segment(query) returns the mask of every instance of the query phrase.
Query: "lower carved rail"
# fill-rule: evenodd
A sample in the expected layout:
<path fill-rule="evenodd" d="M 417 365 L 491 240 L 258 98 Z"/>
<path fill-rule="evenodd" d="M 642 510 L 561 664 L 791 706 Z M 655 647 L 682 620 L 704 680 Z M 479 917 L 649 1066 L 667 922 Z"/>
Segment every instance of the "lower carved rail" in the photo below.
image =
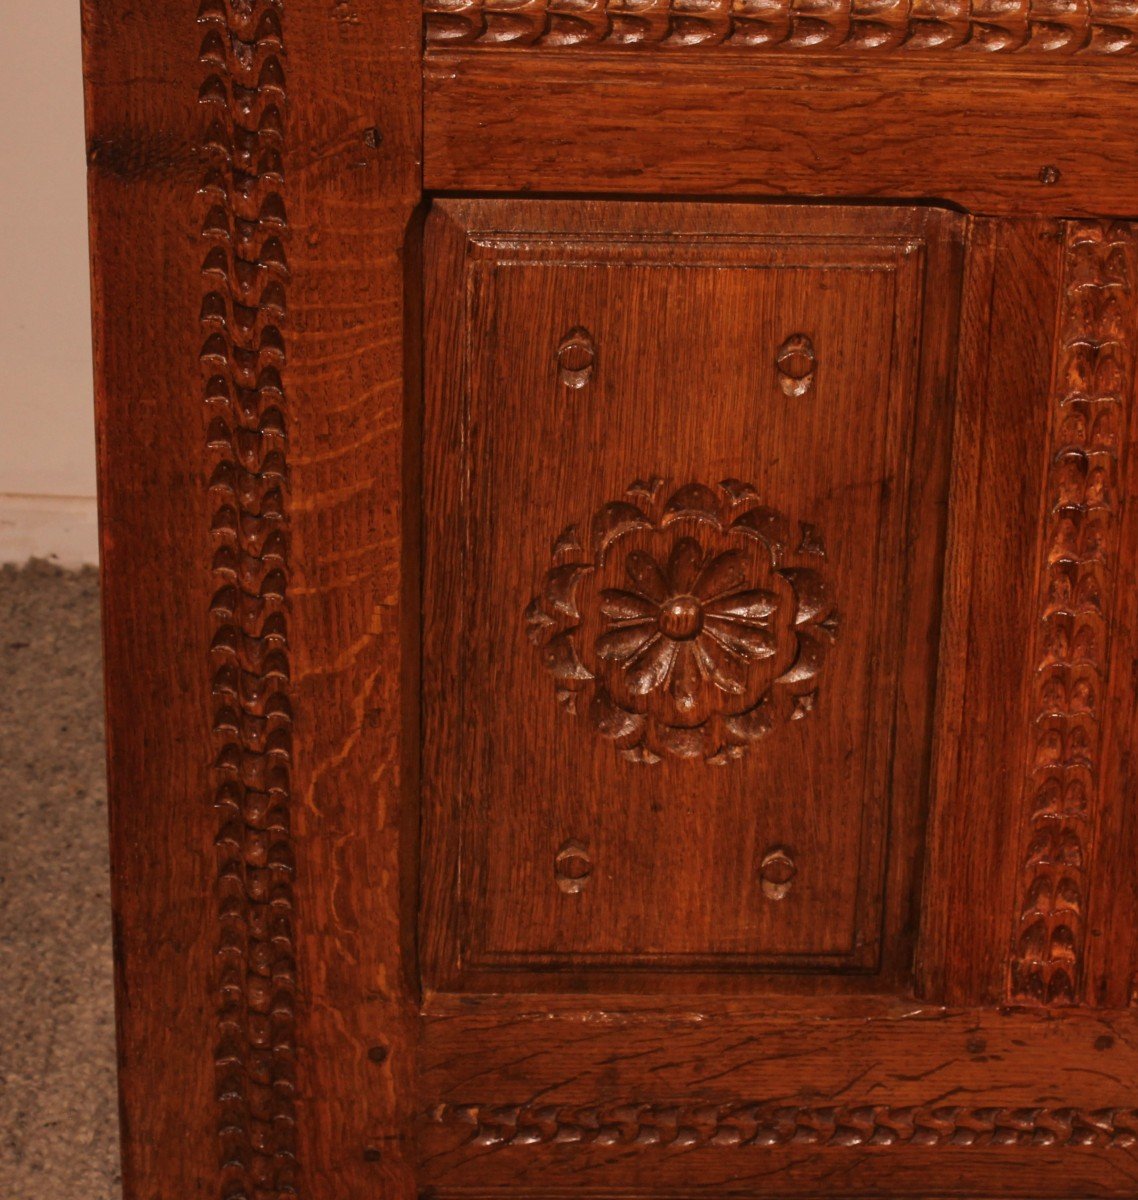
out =
<path fill-rule="evenodd" d="M 1098 1109 L 940 1105 L 895 1107 L 886 1105 L 776 1106 L 760 1103 L 717 1104 L 693 1103 L 636 1103 L 605 1105 L 439 1105 L 429 1113 L 431 1122 L 465 1131 L 467 1143 L 488 1149 L 566 1143 L 606 1146 L 655 1146 L 681 1148 L 805 1145 L 844 1147 L 867 1145 L 960 1146 L 1087 1146 L 1122 1149 L 1138 1146 L 1138 1108 Z"/>

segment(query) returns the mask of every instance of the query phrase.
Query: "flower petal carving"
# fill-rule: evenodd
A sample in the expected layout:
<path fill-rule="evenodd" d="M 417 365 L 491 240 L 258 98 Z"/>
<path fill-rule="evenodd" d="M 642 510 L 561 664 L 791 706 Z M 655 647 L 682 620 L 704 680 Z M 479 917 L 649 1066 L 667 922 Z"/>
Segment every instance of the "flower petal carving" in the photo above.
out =
<path fill-rule="evenodd" d="M 614 622 L 631 622 L 654 621 L 657 606 L 644 598 L 629 592 L 613 589 L 606 589 L 602 594 L 601 613 Z"/>
<path fill-rule="evenodd" d="M 682 538 L 675 545 L 668 561 L 667 576 L 670 593 L 682 594 L 691 592 L 701 572 L 703 563 L 703 553 L 698 542 L 691 538 Z"/>
<path fill-rule="evenodd" d="M 717 688 L 732 695 L 741 695 L 745 692 L 746 680 L 745 663 L 721 647 L 711 639 L 706 639 L 697 643 L 694 649 L 701 669 L 705 677 Z"/>
<path fill-rule="evenodd" d="M 693 590 L 698 597 L 704 600 L 715 599 L 735 592 L 746 584 L 746 557 L 739 551 L 731 551 L 715 557 L 705 568 Z"/>
<path fill-rule="evenodd" d="M 773 635 L 763 630 L 751 628 L 719 617 L 708 615 L 705 618 L 704 627 L 708 637 L 719 643 L 722 648 L 746 661 L 756 657 L 767 658 L 775 656 L 777 652 L 777 645 Z"/>
<path fill-rule="evenodd" d="M 817 680 L 838 628 L 833 601 L 822 573 L 824 553 L 820 536 L 800 539 L 792 552 L 792 529 L 817 529 L 760 503 L 756 489 L 733 479 L 712 487 L 697 482 L 669 488 L 664 480 L 636 481 L 621 499 L 606 504 L 590 519 L 590 558 L 574 536 L 563 534 L 554 544 L 553 561 L 525 615 L 527 631 L 555 682 L 556 696 L 568 712 L 580 714 L 630 762 L 653 764 L 667 757 L 726 765 L 780 726 L 813 712 L 818 695 Z"/>
<path fill-rule="evenodd" d="M 580 661 L 574 644 L 567 634 L 560 634 L 546 643 L 543 652 L 543 659 L 546 667 L 556 680 L 562 683 L 573 681 L 581 682 L 591 680 L 593 676 Z"/>
<path fill-rule="evenodd" d="M 648 519 L 640 508 L 629 502 L 614 502 L 604 506 L 594 517 L 591 528 L 591 538 L 594 554 L 598 556 L 602 555 L 612 541 L 633 529 L 648 523 Z"/>
<path fill-rule="evenodd" d="M 652 557 L 645 553 L 633 550 L 626 562 L 626 574 L 640 595 L 659 604 L 664 600 L 667 592 L 667 583 L 661 568 Z"/>
<path fill-rule="evenodd" d="M 755 590 L 720 597 L 704 603 L 704 611 L 707 618 L 716 617 L 749 625 L 760 625 L 778 610 L 778 597 L 774 593 Z"/>
<path fill-rule="evenodd" d="M 630 659 L 646 650 L 651 642 L 658 640 L 654 620 L 652 624 L 640 623 L 633 625 L 623 625 L 604 635 L 597 641 L 596 652 L 600 658 L 621 661 Z"/>
<path fill-rule="evenodd" d="M 635 695 L 646 695 L 667 683 L 676 659 L 678 651 L 676 643 L 659 635 L 655 635 L 644 649 L 630 662 L 626 677 L 628 689 Z"/>

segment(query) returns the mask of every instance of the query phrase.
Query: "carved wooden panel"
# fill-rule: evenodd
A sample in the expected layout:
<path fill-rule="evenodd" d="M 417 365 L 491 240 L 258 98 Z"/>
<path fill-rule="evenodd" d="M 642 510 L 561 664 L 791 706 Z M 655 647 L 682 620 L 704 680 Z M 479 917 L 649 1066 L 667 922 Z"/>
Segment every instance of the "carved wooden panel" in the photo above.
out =
<path fill-rule="evenodd" d="M 575 716 L 582 709 L 598 734 L 612 741 L 626 761 L 655 765 L 666 755 L 725 766 L 786 721 L 803 719 L 814 707 L 827 648 L 838 633 L 838 617 L 824 574 L 825 550 L 816 527 L 803 522 L 796 531 L 786 515 L 762 504 L 755 489 L 732 478 L 712 488 L 698 482 L 673 488 L 664 479 L 637 480 L 621 499 L 602 506 L 587 525 L 588 536 L 571 525 L 553 543 L 553 563 L 526 611 L 527 630 L 554 681 L 556 700 Z"/>
<path fill-rule="evenodd" d="M 1138 408 L 1135 214 L 1138 14 L 1133 0 L 961 4 L 946 0 L 204 0 L 188 7 L 84 0 L 125 1196 L 300 1200 L 718 1197 L 1134 1197 L 1138 1158 L 1138 823 L 1132 757 L 1138 737 Z"/>
<path fill-rule="evenodd" d="M 858 50 L 862 51 L 971 49 L 987 52 L 1021 51 L 1049 54 L 1129 55 L 1138 47 L 1138 7 L 1129 2 L 1114 3 L 1092 0 L 1075 5 L 1049 0 L 1021 0 L 1017 3 L 935 3 L 928 0 L 822 0 L 805 6 L 786 0 L 556 0 L 424 0 L 429 42 L 562 47 L 598 44 L 615 47 L 650 45 L 668 49 L 715 46 L 806 51 Z"/>
<path fill-rule="evenodd" d="M 267 0 L 247 8 L 208 2 L 202 9 L 203 100 L 209 163 L 202 181 L 204 261 L 202 374 L 211 418 L 206 438 L 217 461 L 209 482 L 214 508 L 212 687 L 216 744 L 214 806 L 221 822 L 218 837 L 219 1003 L 217 1058 L 218 1129 L 227 1191 L 230 1186 L 277 1193 L 295 1186 L 296 969 L 291 802 L 292 717 L 288 628 L 287 411 L 283 380 L 288 221 L 281 193 L 285 79 L 280 8 Z"/>
<path fill-rule="evenodd" d="M 1111 684 L 1109 674 L 1122 507 L 1125 495 L 1123 466 L 1134 388 L 1135 288 L 1138 284 L 1138 256 L 1133 228 L 1121 222 L 1069 222 L 1064 229 L 1061 294 L 1057 325 L 1039 573 L 1038 614 L 1032 653 L 1033 667 L 1025 791 L 1026 838 L 1020 852 L 1019 901 L 1009 979 L 1009 997 L 1021 1003 L 1068 1004 L 1081 996 L 1086 955 L 1088 894 L 1102 809 L 1112 801 L 1104 791 L 1104 717 Z"/>
<path fill-rule="evenodd" d="M 923 809 L 940 541 L 949 407 L 937 371 L 953 336 L 956 219 L 937 211 L 518 205 L 447 202 L 436 207 L 428 226 L 427 526 L 424 648 L 426 713 L 423 935 L 432 983 L 491 979 L 513 988 L 556 968 L 576 982 L 630 970 L 742 971 L 730 986 L 754 987 L 762 969 L 897 975 L 911 951 L 907 920 Z M 914 491 L 913 445 L 929 449 Z M 924 545 L 935 552 L 907 558 L 904 548 Z"/>

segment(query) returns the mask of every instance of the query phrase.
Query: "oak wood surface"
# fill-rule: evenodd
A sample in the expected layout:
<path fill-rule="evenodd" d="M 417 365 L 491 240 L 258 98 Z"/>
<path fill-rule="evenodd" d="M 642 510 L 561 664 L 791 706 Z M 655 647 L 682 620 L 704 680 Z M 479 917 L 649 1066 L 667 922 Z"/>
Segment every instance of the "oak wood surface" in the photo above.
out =
<path fill-rule="evenodd" d="M 1044 450 L 1051 351 L 1059 284 L 1059 230 L 1051 223 L 983 221 L 973 222 L 961 322 L 943 638 L 940 660 L 937 773 L 929 832 L 929 860 L 922 916 L 921 976 L 928 996 L 950 1003 L 998 1003 L 1004 994 L 1016 861 L 1011 848 L 1020 833 L 1017 818 L 1025 749 L 1018 741 L 1027 710 L 1025 648 L 1031 634 L 1035 531 L 1046 456 Z"/>
<path fill-rule="evenodd" d="M 416 311 L 414 284 L 404 300 L 405 247 L 419 197 L 418 6 L 401 0 L 375 8 L 274 0 L 139 7 L 116 1 L 84 4 L 108 695 L 109 752 L 126 1195 L 133 1197 L 410 1194 L 413 1178 L 397 1148 L 411 1098 L 414 813 L 401 763 L 413 731 L 415 638 L 409 634 L 404 558 L 405 410 L 418 373 L 403 336 Z"/>
<path fill-rule="evenodd" d="M 445 202 L 432 213 L 426 252 L 432 267 L 427 369 L 425 633 L 428 763 L 424 874 L 430 889 L 422 930 L 431 987 L 477 970 L 480 990 L 504 985 L 509 971 L 559 967 L 540 987 L 584 987 L 594 971 L 656 967 L 633 987 L 693 988 L 697 982 L 658 975 L 665 968 L 712 972 L 762 966 L 908 975 L 912 887 L 919 863 L 931 694 L 942 544 L 960 224 L 950 213 L 918 210 Z M 557 346 L 575 328 L 589 341 L 589 376 L 566 385 Z M 692 629 L 672 629 L 668 605 L 697 609 Z M 559 875 L 566 846 L 580 859 L 578 876 Z M 724 986 L 771 985 L 753 970 Z M 917 446 L 923 468 L 911 494 L 909 465 Z M 809 347 L 797 368 L 784 349 L 791 342 Z"/>
<path fill-rule="evenodd" d="M 486 49 L 431 51 L 425 61 L 425 184 L 428 189 L 559 193 L 917 199 L 954 203 L 974 212 L 1025 215 L 1134 215 L 1138 170 L 1128 134 L 1138 116 L 1138 79 L 1130 68 L 974 58 L 966 66 L 903 53 L 867 62 L 817 55 L 772 61 L 725 49 L 713 55 L 647 56 L 602 50 L 544 51 Z"/>
<path fill-rule="evenodd" d="M 170 23 L 156 8 L 90 3 L 83 6 L 87 108 L 108 748 L 123 1185 L 126 1196 L 173 1195 L 202 1198 L 216 1194 L 218 1148 L 213 1051 L 217 1038 L 215 817 L 211 807 L 210 618 L 211 512 L 200 379 L 201 214 L 194 199 L 200 172 L 198 28 Z M 177 1102 L 166 1088 L 177 1080 Z"/>
<path fill-rule="evenodd" d="M 1138 231 L 1136 213 L 1134 4 L 1005 5 L 687 0 L 428 0 L 302 0 L 210 0 L 171 7 L 84 0 L 124 1185 L 128 1200 L 361 1200 L 385 1197 L 737 1196 L 1123 1199 L 1138 1191 L 1138 876 L 1132 750 L 1136 727 Z M 736 650 L 698 659 L 709 628 Z"/>
<path fill-rule="evenodd" d="M 290 98 L 296 181 L 290 190 L 292 306 L 291 530 L 296 576 L 291 590 L 294 702 L 298 716 L 296 843 L 298 908 L 306 927 L 300 941 L 302 1008 L 298 1114 L 303 1195 L 411 1197 L 415 1188 L 414 1165 L 402 1144 L 413 1097 L 416 976 L 414 933 L 416 839 L 417 644 L 416 485 L 418 381 L 416 256 L 420 161 L 419 12 L 409 0 L 380 5 L 306 4 L 291 9 Z"/>
<path fill-rule="evenodd" d="M 482 1195 L 537 1186 L 556 1195 L 575 1187 L 600 1195 L 648 1192 L 689 1195 L 711 1187 L 731 1194 L 985 1196 L 1008 1194 L 1020 1197 L 1130 1195 L 1135 1175 L 1133 1021 L 1122 1013 L 1001 1013 L 991 1009 L 952 1011 L 882 1000 L 850 1000 L 839 1017 L 831 1000 L 727 1002 L 695 997 L 667 1011 L 626 998 L 597 998 L 594 1002 L 489 998 L 475 1004 L 439 997 L 429 1005 L 423 1040 L 421 1140 L 425 1174 L 442 1195 Z"/>

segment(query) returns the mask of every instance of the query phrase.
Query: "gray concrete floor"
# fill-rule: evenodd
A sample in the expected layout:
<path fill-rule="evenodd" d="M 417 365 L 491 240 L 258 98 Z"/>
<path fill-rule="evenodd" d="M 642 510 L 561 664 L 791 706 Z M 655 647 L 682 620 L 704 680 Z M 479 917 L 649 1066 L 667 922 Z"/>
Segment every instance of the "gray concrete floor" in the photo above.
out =
<path fill-rule="evenodd" d="M 0 567 L 0 1196 L 5 1200 L 119 1200 L 109 897 L 97 574 L 93 570 L 66 572 L 40 561 L 22 568 Z"/>

